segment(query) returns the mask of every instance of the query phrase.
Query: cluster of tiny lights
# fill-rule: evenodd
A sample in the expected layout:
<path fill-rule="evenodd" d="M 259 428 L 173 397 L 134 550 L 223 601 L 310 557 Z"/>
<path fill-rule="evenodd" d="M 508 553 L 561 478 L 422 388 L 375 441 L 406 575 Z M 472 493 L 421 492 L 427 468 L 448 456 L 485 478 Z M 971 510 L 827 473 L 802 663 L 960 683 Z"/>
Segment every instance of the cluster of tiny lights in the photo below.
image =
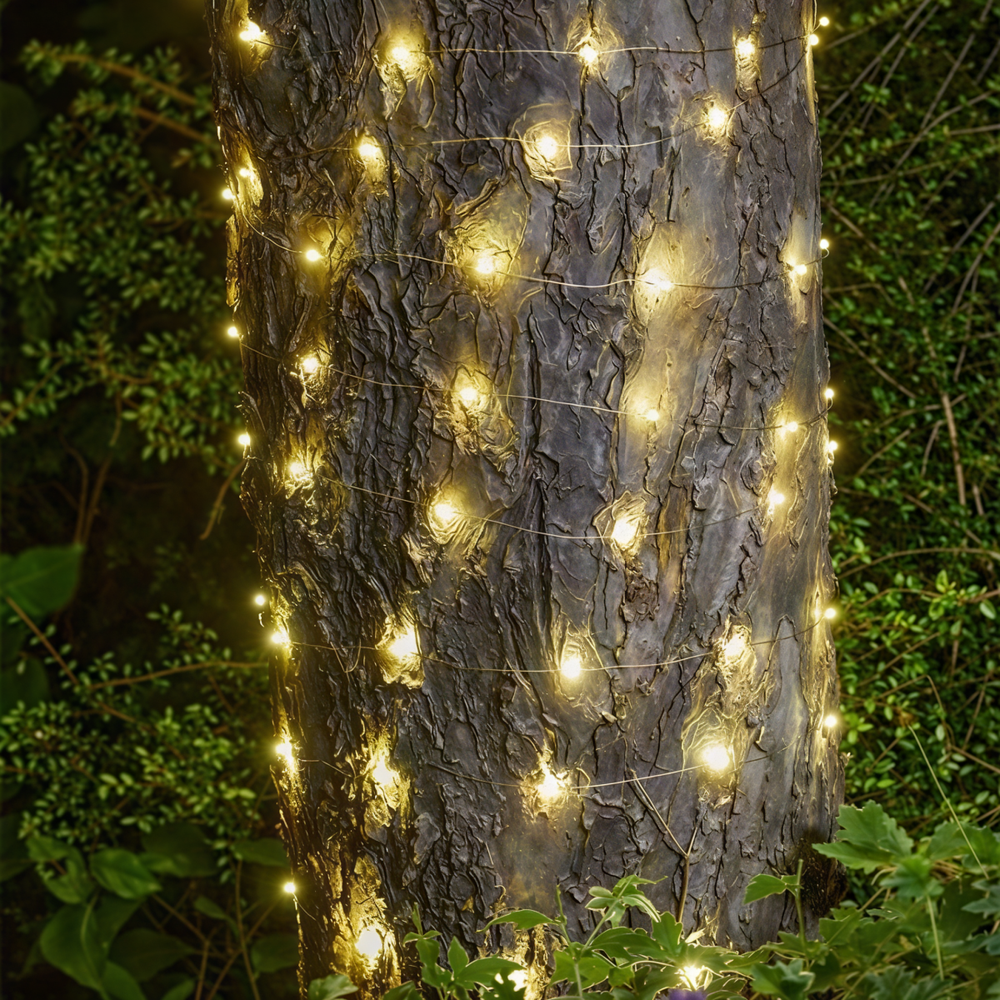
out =
<path fill-rule="evenodd" d="M 731 759 L 730 754 L 727 748 L 719 744 L 715 744 L 706 748 L 702 755 L 703 762 L 708 769 L 717 773 L 721 773 L 729 769 L 731 765 Z"/>
<path fill-rule="evenodd" d="M 292 881 L 288 881 L 283 884 L 283 889 L 287 894 L 291 895 L 295 894 L 296 890 L 296 884 Z"/>
<path fill-rule="evenodd" d="M 356 949 L 361 956 L 369 961 L 374 961 L 382 951 L 383 945 L 382 937 L 374 927 L 367 927 L 359 934 L 355 945 Z"/>

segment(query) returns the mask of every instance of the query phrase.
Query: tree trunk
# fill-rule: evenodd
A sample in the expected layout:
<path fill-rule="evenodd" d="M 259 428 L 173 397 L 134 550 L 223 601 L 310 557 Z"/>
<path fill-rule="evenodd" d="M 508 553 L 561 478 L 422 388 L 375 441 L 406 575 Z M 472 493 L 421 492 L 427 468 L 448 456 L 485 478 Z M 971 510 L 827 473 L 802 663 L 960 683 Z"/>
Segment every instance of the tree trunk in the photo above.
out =
<path fill-rule="evenodd" d="M 632 872 L 656 880 L 651 897 L 717 942 L 755 947 L 795 917 L 779 897 L 742 907 L 746 882 L 759 871 L 793 871 L 812 841 L 828 839 L 843 787 L 836 726 L 824 721 L 839 699 L 826 611 L 835 588 L 826 545 L 830 484 L 825 413 L 827 364 L 820 323 L 819 160 L 809 42 L 812 4 L 645 0 L 608 4 L 367 0 L 213 0 L 210 6 L 218 119 L 236 209 L 230 226 L 230 294 L 242 336 L 250 462 L 243 483 L 279 640 L 272 668 L 274 723 L 287 752 L 276 772 L 286 839 L 298 887 L 303 982 L 339 969 L 374 993 L 410 975 L 413 958 L 400 947 L 415 902 L 425 923 L 475 949 L 484 923 L 506 907 L 555 908 L 557 888 L 572 922 L 585 925 L 587 889 Z M 809 897 L 822 907 L 826 869 L 817 867 Z M 534 944 L 493 937 L 511 953 Z"/>

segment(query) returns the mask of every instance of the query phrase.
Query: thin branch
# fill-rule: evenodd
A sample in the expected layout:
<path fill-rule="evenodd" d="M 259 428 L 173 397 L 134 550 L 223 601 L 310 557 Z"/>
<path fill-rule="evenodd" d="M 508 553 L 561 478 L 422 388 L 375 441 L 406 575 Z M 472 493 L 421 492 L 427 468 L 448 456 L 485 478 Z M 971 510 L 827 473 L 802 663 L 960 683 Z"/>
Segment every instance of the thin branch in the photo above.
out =
<path fill-rule="evenodd" d="M 81 683 L 72 670 L 65 662 L 43 633 L 13 599 L 9 597 L 4 598 L 15 612 L 28 626 L 45 647 L 53 658 L 59 665 L 76 687 Z"/>
<path fill-rule="evenodd" d="M 259 668 L 267 665 L 263 663 L 241 662 L 222 660 L 218 660 L 185 665 L 153 672 L 132 677 L 121 678 L 88 685 L 90 691 L 106 687 L 113 687 L 138 683 L 197 669 L 206 669 L 218 666 L 224 666 L 236 668 Z"/>
<path fill-rule="evenodd" d="M 243 459 L 233 468 L 220 489 L 211 510 L 209 521 L 203 533 L 199 536 L 199 540 L 203 541 L 208 538 L 218 518 L 223 501 L 233 481 L 240 472 L 246 463 L 246 459 Z"/>
<path fill-rule="evenodd" d="M 840 579 L 885 561 L 913 555 L 928 554 L 955 554 L 984 555 L 1000 561 L 1000 551 L 995 550 L 952 547 L 931 547 L 898 551 L 881 556 L 837 575 Z"/>
<path fill-rule="evenodd" d="M 71 53 L 73 54 L 60 54 L 55 57 L 65 63 L 92 63 L 109 72 L 130 78 L 145 84 L 166 94 L 179 102 L 192 106 L 197 104 L 197 100 L 189 94 L 152 78 L 129 66 L 85 54 Z"/>

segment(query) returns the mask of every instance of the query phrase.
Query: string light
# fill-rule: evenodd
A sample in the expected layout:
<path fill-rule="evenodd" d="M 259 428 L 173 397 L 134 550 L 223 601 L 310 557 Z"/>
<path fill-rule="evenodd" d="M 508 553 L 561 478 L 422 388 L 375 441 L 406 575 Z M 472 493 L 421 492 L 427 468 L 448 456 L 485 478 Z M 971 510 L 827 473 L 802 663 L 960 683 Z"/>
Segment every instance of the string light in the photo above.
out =
<path fill-rule="evenodd" d="M 650 286 L 660 292 L 669 292 L 674 286 L 673 282 L 668 279 L 660 270 L 654 268 L 646 271 L 642 276 L 640 280 L 645 284 Z"/>
<path fill-rule="evenodd" d="M 239 338 L 240 334 L 238 329 L 236 326 L 232 325 L 227 328 L 227 335 L 231 338 L 235 339 Z"/>
<path fill-rule="evenodd" d="M 381 935 L 375 927 L 369 925 L 360 932 L 355 943 L 355 947 L 360 956 L 369 964 L 374 962 L 380 954 L 383 948 L 383 940 Z"/>
<path fill-rule="evenodd" d="M 785 495 L 773 487 L 769 492 L 768 497 L 768 514 L 771 515 L 777 507 L 785 503 L 786 499 Z"/>
<path fill-rule="evenodd" d="M 486 276 L 492 275 L 496 270 L 496 261 L 494 256 L 490 254 L 483 254 L 477 258 L 475 266 L 476 271 L 481 275 Z"/>
<path fill-rule="evenodd" d="M 710 770 L 716 773 L 722 773 L 729 769 L 731 765 L 731 758 L 729 750 L 724 746 L 720 744 L 714 744 L 707 747 L 702 754 L 702 760 L 705 766 Z"/>
<path fill-rule="evenodd" d="M 681 976 L 692 990 L 697 990 L 703 985 L 707 985 L 711 978 L 711 973 L 708 967 L 692 965 L 683 966 L 679 971 Z M 702 977 L 707 974 L 707 976 L 703 983 Z"/>
<path fill-rule="evenodd" d="M 750 648 L 746 635 L 742 629 L 737 629 L 723 645 L 723 652 L 726 659 L 733 660 L 740 659 Z"/>
<path fill-rule="evenodd" d="M 544 764 L 542 766 L 542 777 L 536 786 L 536 790 L 539 798 L 544 802 L 551 802 L 561 797 L 565 790 L 565 782 L 561 779 Z"/>
<path fill-rule="evenodd" d="M 254 598 L 254 603 L 258 606 L 264 606 L 266 603 L 266 598 L 264 594 L 258 593 Z"/>
<path fill-rule="evenodd" d="M 840 720 L 837 714 L 831 712 L 826 715 L 823 721 L 823 726 L 827 731 L 831 731 L 837 728 Z"/>
<path fill-rule="evenodd" d="M 288 880 L 283 885 L 283 891 L 290 895 L 294 895 L 296 891 L 296 885 L 294 881 Z"/>
<path fill-rule="evenodd" d="M 827 443 L 827 450 L 831 458 L 833 457 L 833 453 L 837 450 L 838 446 L 838 442 L 835 440 L 829 440 Z"/>
<path fill-rule="evenodd" d="M 289 740 L 285 740 L 276 744 L 275 751 L 276 755 L 284 761 L 286 767 L 290 770 L 294 770 L 296 765 L 293 747 Z"/>
<path fill-rule="evenodd" d="M 238 438 L 238 442 L 241 446 L 246 447 L 250 446 L 251 442 L 250 434 L 244 432 L 240 434 Z"/>
<path fill-rule="evenodd" d="M 225 187 L 222 192 L 222 196 L 224 200 L 230 201 L 234 200 L 235 196 L 233 192 L 229 187 Z"/>
<path fill-rule="evenodd" d="M 460 516 L 460 512 L 450 500 L 443 498 L 433 503 L 431 507 L 431 526 L 441 533 L 446 533 L 453 529 Z"/>
<path fill-rule="evenodd" d="M 736 53 L 738 57 L 745 59 L 749 59 L 754 56 L 756 49 L 755 45 L 752 39 L 748 37 L 739 40 L 736 45 Z"/>
<path fill-rule="evenodd" d="M 300 365 L 302 371 L 306 374 L 314 374 L 320 366 L 319 359 L 315 356 L 308 356 L 303 358 Z"/>
<path fill-rule="evenodd" d="M 389 766 L 384 756 L 380 755 L 374 758 L 370 770 L 370 775 L 377 787 L 381 790 L 385 790 L 390 789 L 396 785 L 398 778 L 398 773 Z"/>
<path fill-rule="evenodd" d="M 831 620 L 835 618 L 837 613 L 835 608 L 831 606 L 825 609 L 824 616 L 827 620 Z"/>
<path fill-rule="evenodd" d="M 288 473 L 293 482 L 302 483 L 306 482 L 310 477 L 309 470 L 302 461 L 296 460 L 289 463 L 288 468 Z"/>
<path fill-rule="evenodd" d="M 833 388 L 827 387 L 824 392 L 824 396 L 827 401 L 832 401 L 835 394 Z"/>
<path fill-rule="evenodd" d="M 551 161 L 555 159 L 558 151 L 558 143 L 551 135 L 543 135 L 535 141 L 535 147 L 538 153 L 544 158 Z"/>
<path fill-rule="evenodd" d="M 474 386 L 468 385 L 459 390 L 458 394 L 459 398 L 464 405 L 469 408 L 473 407 L 479 402 L 481 397 L 479 392 Z"/>
<path fill-rule="evenodd" d="M 829 17 L 825 16 L 821 16 L 819 19 L 818 24 L 823 27 L 829 26 L 830 22 Z"/>
<path fill-rule="evenodd" d="M 830 245 L 830 241 L 826 238 L 822 238 L 819 243 L 820 250 L 825 251 L 829 249 Z"/>
<path fill-rule="evenodd" d="M 582 59 L 585 64 L 592 67 L 599 57 L 599 53 L 592 43 L 588 41 L 583 44 L 577 51 L 578 56 Z"/>
<path fill-rule="evenodd" d="M 811 47 L 815 46 L 819 43 L 819 39 L 817 35 L 813 33 L 808 35 L 807 41 L 809 46 Z"/>
<path fill-rule="evenodd" d="M 357 151 L 362 158 L 371 161 L 376 161 L 382 158 L 382 151 L 376 143 L 369 139 L 364 139 L 358 144 Z"/>
<path fill-rule="evenodd" d="M 789 433 L 794 433 L 798 431 L 799 425 L 797 421 L 792 420 L 780 425 L 779 430 L 782 436 Z"/>
<path fill-rule="evenodd" d="M 307 261 L 312 262 L 317 262 L 323 257 L 320 251 L 314 248 L 311 248 L 305 251 L 304 255 Z"/>
<path fill-rule="evenodd" d="M 264 33 L 256 23 L 249 21 L 244 29 L 239 36 L 243 41 L 253 43 L 258 41 L 264 37 Z"/>
<path fill-rule="evenodd" d="M 271 641 L 273 644 L 286 647 L 291 645 L 291 641 L 286 629 L 280 628 L 271 633 Z"/>
<path fill-rule="evenodd" d="M 650 423 L 656 423 L 659 419 L 659 412 L 655 408 L 651 408 L 645 411 L 644 418 Z"/>
<path fill-rule="evenodd" d="M 707 122 L 710 128 L 716 131 L 722 131 L 727 128 L 729 116 L 725 109 L 718 105 L 714 105 L 708 109 L 706 116 Z"/>
<path fill-rule="evenodd" d="M 581 657 L 577 651 L 571 649 L 565 651 L 561 659 L 560 667 L 560 671 L 563 677 L 568 680 L 574 680 L 578 679 L 582 672 L 583 668 Z"/>
<path fill-rule="evenodd" d="M 241 167 L 238 172 L 239 176 L 246 178 L 250 178 L 253 172 L 247 167 Z"/>
<path fill-rule="evenodd" d="M 410 622 L 393 635 L 385 647 L 388 654 L 397 660 L 406 663 L 419 655 L 419 645 L 415 625 Z"/>
<path fill-rule="evenodd" d="M 623 515 L 615 520 L 610 539 L 620 548 L 627 551 L 633 548 L 639 534 L 640 526 L 640 519 L 633 515 Z"/>
<path fill-rule="evenodd" d="M 806 264 L 799 263 L 792 266 L 793 273 L 799 276 L 802 276 L 806 274 L 808 269 Z"/>

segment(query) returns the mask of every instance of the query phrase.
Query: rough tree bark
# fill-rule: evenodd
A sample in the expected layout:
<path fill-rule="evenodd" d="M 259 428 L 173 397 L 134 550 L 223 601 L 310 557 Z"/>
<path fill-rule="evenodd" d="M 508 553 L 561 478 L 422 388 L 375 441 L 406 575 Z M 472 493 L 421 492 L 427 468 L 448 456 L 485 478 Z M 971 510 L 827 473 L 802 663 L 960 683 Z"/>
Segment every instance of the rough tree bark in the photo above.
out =
<path fill-rule="evenodd" d="M 813 6 L 798 0 L 564 2 L 533 0 L 211 0 L 217 115 L 236 207 L 230 226 L 230 295 L 242 336 L 250 458 L 242 495 L 257 532 L 274 627 L 290 641 L 273 656 L 273 713 L 288 759 L 276 769 L 285 834 L 298 885 L 303 981 L 340 969 L 374 992 L 409 972 L 400 944 L 415 902 L 427 924 L 476 948 L 483 924 L 504 907 L 554 908 L 557 886 L 573 921 L 585 922 L 586 889 L 633 871 L 657 880 L 651 896 L 717 941 L 753 947 L 793 919 L 779 898 L 741 907 L 746 882 L 761 870 L 792 871 L 815 839 L 827 839 L 843 787 L 836 728 L 823 722 L 839 701 L 826 609 L 834 587 L 828 555 L 827 362 L 820 326 L 819 159 L 809 45 Z M 824 869 L 816 870 L 811 897 L 822 906 Z M 542 944 L 496 938 L 492 944 L 522 950 Z"/>

